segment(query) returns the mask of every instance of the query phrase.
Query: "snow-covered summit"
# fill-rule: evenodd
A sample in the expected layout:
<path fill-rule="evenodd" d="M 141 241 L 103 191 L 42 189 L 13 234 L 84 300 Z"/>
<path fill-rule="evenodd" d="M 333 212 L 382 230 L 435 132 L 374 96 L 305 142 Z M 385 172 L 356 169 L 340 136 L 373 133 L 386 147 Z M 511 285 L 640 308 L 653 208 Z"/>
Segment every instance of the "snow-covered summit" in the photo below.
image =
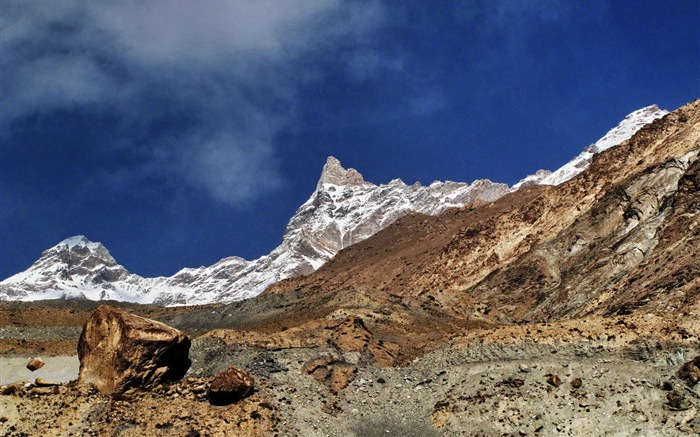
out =
<path fill-rule="evenodd" d="M 73 236 L 65 239 L 56 245 L 57 246 L 65 245 L 69 247 L 67 248 L 72 248 L 77 246 L 80 247 L 96 248 L 102 245 L 100 243 L 96 243 L 91 241 L 83 235 L 76 235 L 78 236 Z"/>
<path fill-rule="evenodd" d="M 309 198 L 296 212 L 287 226 L 280 245 L 269 254 L 252 261 L 230 256 L 208 267 L 185 268 L 170 277 L 146 278 L 130 273 L 116 262 L 101 244 L 91 242 L 83 236 L 70 237 L 49 250 L 30 269 L 0 282 L 0 299 L 25 300 L 68 298 L 109 299 L 168 305 L 197 304 L 234 301 L 256 296 L 273 283 L 291 276 L 313 272 L 343 248 L 365 239 L 411 212 L 438 214 L 449 208 L 480 202 L 492 201 L 509 192 L 507 185 L 481 180 L 471 184 L 452 182 L 434 182 L 429 187 L 419 184 L 407 185 L 399 179 L 380 185 L 367 182 L 357 170 L 344 168 L 337 158 L 328 157 L 315 190 Z"/>
<path fill-rule="evenodd" d="M 545 176 L 546 170 L 540 170 L 534 175 L 528 176 L 512 187 L 513 191 L 525 186 L 534 184 L 551 185 L 558 185 L 567 181 L 585 170 L 589 165 L 594 155 L 613 147 L 632 137 L 642 127 L 669 113 L 654 104 L 635 111 L 626 116 L 618 125 L 609 131 L 600 139 L 588 147 L 577 156 L 557 170 Z"/>

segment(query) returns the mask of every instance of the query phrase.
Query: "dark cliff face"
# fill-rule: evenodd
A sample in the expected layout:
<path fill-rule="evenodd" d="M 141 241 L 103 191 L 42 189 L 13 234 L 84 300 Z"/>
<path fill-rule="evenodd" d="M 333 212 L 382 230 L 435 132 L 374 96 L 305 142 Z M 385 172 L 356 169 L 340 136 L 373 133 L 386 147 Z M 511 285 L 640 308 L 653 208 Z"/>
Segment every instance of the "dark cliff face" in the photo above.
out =
<path fill-rule="evenodd" d="M 697 261 L 700 257 L 698 201 L 698 153 L 700 149 L 700 101 L 695 101 L 644 127 L 629 140 L 596 156 L 587 171 L 558 187 L 526 187 L 481 208 L 449 211 L 438 217 L 408 216 L 363 242 L 342 251 L 315 274 L 278 283 L 267 293 L 283 293 L 287 291 L 373 290 L 403 297 L 406 301 L 429 302 L 439 311 L 461 318 L 481 318 L 492 321 L 543 320 L 590 314 L 610 314 L 631 311 L 643 307 L 653 310 L 682 310 L 698 304 L 699 273 Z"/>

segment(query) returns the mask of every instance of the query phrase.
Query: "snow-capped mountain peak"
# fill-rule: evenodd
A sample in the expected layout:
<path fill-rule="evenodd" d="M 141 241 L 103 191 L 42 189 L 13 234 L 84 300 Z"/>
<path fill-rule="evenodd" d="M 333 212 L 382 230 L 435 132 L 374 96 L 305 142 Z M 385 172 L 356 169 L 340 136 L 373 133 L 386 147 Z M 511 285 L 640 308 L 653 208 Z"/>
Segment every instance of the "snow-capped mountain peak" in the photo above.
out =
<path fill-rule="evenodd" d="M 661 109 L 655 104 L 631 112 L 615 127 L 609 131 L 600 139 L 588 147 L 577 156 L 557 170 L 547 175 L 545 170 L 540 170 L 534 175 L 529 175 L 511 188 L 513 192 L 521 187 L 535 184 L 550 185 L 560 185 L 582 172 L 589 166 L 594 155 L 613 147 L 632 137 L 642 127 L 669 113 L 668 111 Z"/>
<path fill-rule="evenodd" d="M 510 191 L 507 185 L 480 179 L 472 184 L 453 182 L 435 182 L 426 187 L 418 183 L 408 186 L 398 178 L 386 184 L 376 185 L 366 181 L 357 170 L 344 168 L 337 158 L 328 157 L 315 190 L 289 221 L 279 246 L 269 254 L 252 261 L 236 257 L 228 257 L 209 267 L 184 268 L 171 277 L 145 278 L 130 273 L 116 262 L 101 244 L 91 242 L 83 236 L 70 237 L 50 249 L 29 269 L 0 283 L 0 299 L 26 300 L 74 297 L 93 299 L 110 299 L 171 305 L 234 301 L 255 296 L 273 283 L 292 276 L 311 273 L 331 258 L 340 250 L 370 236 L 411 212 L 435 215 L 449 208 L 494 200 Z"/>
<path fill-rule="evenodd" d="M 77 247 L 75 246 L 82 247 L 96 248 L 102 245 L 101 244 L 92 242 L 83 235 L 76 235 L 78 236 L 73 236 L 66 239 L 57 244 L 57 246 L 66 245 L 68 248 Z"/>
<path fill-rule="evenodd" d="M 366 181 L 357 170 L 344 168 L 338 159 L 328 156 L 315 190 L 289 221 L 279 246 L 270 253 L 252 261 L 236 257 L 228 257 L 208 267 L 184 268 L 171 277 L 146 278 L 130 273 L 115 261 L 102 244 L 92 242 L 83 236 L 70 237 L 44 252 L 30 268 L 0 282 L 0 300 L 32 300 L 75 297 L 96 300 L 108 299 L 168 305 L 197 304 L 234 301 L 256 296 L 273 283 L 292 276 L 311 273 L 335 255 L 339 250 L 361 241 L 413 211 L 434 216 L 450 208 L 493 201 L 519 187 L 534 184 L 559 184 L 584 170 L 588 165 L 592 156 L 629 138 L 642 126 L 668 113 L 653 105 L 632 113 L 601 139 L 556 172 L 539 171 L 512 187 L 487 180 L 477 180 L 472 183 L 436 181 L 427 186 L 416 183 L 409 186 L 399 179 L 378 186 Z"/>

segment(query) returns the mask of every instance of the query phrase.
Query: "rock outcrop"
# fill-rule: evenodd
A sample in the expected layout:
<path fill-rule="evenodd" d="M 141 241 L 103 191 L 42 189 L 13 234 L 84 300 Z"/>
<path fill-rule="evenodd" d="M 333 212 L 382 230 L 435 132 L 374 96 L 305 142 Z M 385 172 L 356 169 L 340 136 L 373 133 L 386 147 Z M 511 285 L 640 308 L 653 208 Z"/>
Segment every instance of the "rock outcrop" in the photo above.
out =
<path fill-rule="evenodd" d="M 80 361 L 79 382 L 93 384 L 103 394 L 123 393 L 130 389 L 150 389 L 163 382 L 177 380 L 183 377 L 191 365 L 188 355 L 191 341 L 188 336 L 177 330 L 159 322 L 133 315 L 121 309 L 104 305 L 97 308 L 86 322 L 78 343 L 78 353 Z"/>

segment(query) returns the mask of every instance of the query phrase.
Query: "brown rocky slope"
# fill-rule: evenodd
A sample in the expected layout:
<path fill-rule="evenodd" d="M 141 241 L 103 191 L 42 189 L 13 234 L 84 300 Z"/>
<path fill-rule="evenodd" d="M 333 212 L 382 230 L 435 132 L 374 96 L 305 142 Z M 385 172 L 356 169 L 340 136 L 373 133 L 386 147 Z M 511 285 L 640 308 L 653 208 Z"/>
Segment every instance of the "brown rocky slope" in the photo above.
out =
<path fill-rule="evenodd" d="M 454 210 L 437 217 L 414 215 L 403 219 L 372 237 L 340 252 L 336 257 L 313 274 L 280 282 L 269 288 L 267 294 L 290 292 L 316 293 L 328 290 L 371 290 L 432 306 L 457 318 L 495 322 L 556 319 L 592 314 L 625 313 L 641 307 L 656 311 L 685 311 L 698 305 L 700 242 L 699 193 L 700 101 L 696 100 L 643 128 L 629 140 L 597 156 L 587 171 L 559 187 L 533 187 L 518 191 L 480 208 Z"/>

